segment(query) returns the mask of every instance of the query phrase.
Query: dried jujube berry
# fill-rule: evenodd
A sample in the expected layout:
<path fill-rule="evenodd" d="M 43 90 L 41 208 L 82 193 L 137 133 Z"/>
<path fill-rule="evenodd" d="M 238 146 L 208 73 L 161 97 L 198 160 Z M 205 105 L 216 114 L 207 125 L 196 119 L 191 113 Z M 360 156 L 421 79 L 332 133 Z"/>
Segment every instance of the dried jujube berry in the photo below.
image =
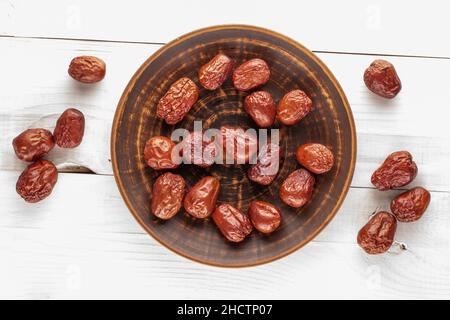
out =
<path fill-rule="evenodd" d="M 265 234 L 269 234 L 276 230 L 279 226 L 281 222 L 281 212 L 279 208 L 270 203 L 263 201 L 256 200 L 251 202 L 248 210 L 248 214 L 253 225 L 260 232 Z"/>
<path fill-rule="evenodd" d="M 168 172 L 159 176 L 156 180 L 152 188 L 151 205 L 151 212 L 157 217 L 164 220 L 170 219 L 178 213 L 181 208 L 185 190 L 185 182 L 182 176 Z"/>
<path fill-rule="evenodd" d="M 53 134 L 56 143 L 59 147 L 64 148 L 74 148 L 80 145 L 82 141 L 84 135 L 85 125 L 85 120 L 84 116 L 82 112 L 78 110 L 73 108 L 69 108 L 63 112 L 57 121 Z"/>
<path fill-rule="evenodd" d="M 231 126 L 222 126 L 220 130 L 222 138 L 221 145 L 222 143 L 223 153 L 225 157 L 224 162 L 228 164 L 243 164 L 248 163 L 257 152 L 257 148 L 258 142 L 257 138 L 256 133 L 254 135 L 244 130 L 243 128 Z"/>
<path fill-rule="evenodd" d="M 299 163 L 307 169 L 313 173 L 318 174 L 322 174 L 330 171 L 333 166 L 334 162 L 334 157 L 332 151 L 325 146 L 321 144 L 317 143 L 308 143 L 302 145 L 297 149 L 296 154 L 296 158 Z"/>
<path fill-rule="evenodd" d="M 144 151 L 144 158 L 147 165 L 156 170 L 174 169 L 178 167 L 178 164 L 173 161 L 172 156 L 172 152 L 176 144 L 170 139 L 166 137 L 162 136 L 156 136 L 149 139 L 146 143 Z"/>
<path fill-rule="evenodd" d="M 173 125 L 181 121 L 190 110 L 193 105 L 197 102 L 199 95 L 199 91 L 195 83 L 190 79 L 186 77 L 183 77 L 171 85 L 171 86 L 165 94 L 160 100 L 158 104 L 156 113 L 158 117 L 164 120 L 168 125 Z"/>
<path fill-rule="evenodd" d="M 275 179 L 279 170 L 280 166 L 280 159 L 281 151 L 279 145 L 271 143 L 261 146 L 258 156 L 257 163 L 251 166 L 247 172 L 248 178 L 252 181 L 262 185 L 270 185 Z"/>
<path fill-rule="evenodd" d="M 58 175 L 57 169 L 53 163 L 47 160 L 38 160 L 27 167 L 19 177 L 15 187 L 17 192 L 26 202 L 34 203 L 44 199 L 50 195 L 57 181 Z"/>
<path fill-rule="evenodd" d="M 31 129 L 27 129 L 12 140 L 14 141 L 12 142 L 14 150 L 17 156 L 21 160 L 30 162 L 36 160 L 46 155 L 49 151 L 53 149 L 55 142 L 52 134 L 49 130 L 38 128 Z"/>
<path fill-rule="evenodd" d="M 380 96 L 385 98 L 392 99 L 398 94 L 402 87 L 401 82 L 393 65 L 389 62 L 385 60 L 378 59 L 373 61 L 369 67 L 365 70 L 364 77 L 364 81 L 368 89 Z"/>
<path fill-rule="evenodd" d="M 104 61 L 99 58 L 92 56 L 80 56 L 73 59 L 70 64 L 68 71 L 69 75 L 74 79 L 81 82 L 86 83 L 93 83 L 101 81 L 105 77 L 106 69 L 106 65 Z"/>
<path fill-rule="evenodd" d="M 374 255 L 383 253 L 389 250 L 394 241 L 397 224 L 396 218 L 392 214 L 382 211 L 373 215 L 367 223 L 359 232 L 357 238 L 357 242 L 359 245 L 366 253 Z"/>
<path fill-rule="evenodd" d="M 211 176 L 207 176 L 203 178 L 192 187 L 186 195 L 184 202 L 184 207 L 187 213 L 196 218 L 205 218 L 211 215 L 215 208 L 220 189 L 220 183 L 218 179 Z"/>
<path fill-rule="evenodd" d="M 271 95 L 271 94 L 265 91 L 258 91 L 252 93 L 246 97 L 244 102 L 245 110 L 255 122 L 258 126 L 262 128 L 266 128 L 271 127 L 274 123 L 276 115 L 276 107 Z"/>
<path fill-rule="evenodd" d="M 306 204 L 311 198 L 314 190 L 315 179 L 313 175 L 308 171 L 302 168 L 295 171 L 290 174 L 284 181 L 281 186 L 279 190 L 279 195 L 282 201 L 286 204 L 290 206 L 295 208 L 299 208 Z"/>
<path fill-rule="evenodd" d="M 279 103 L 277 111 L 277 117 L 279 121 L 285 125 L 293 125 L 297 123 L 305 117 L 312 109 L 312 100 L 308 97 L 306 93 L 301 90 L 293 90 L 284 95 Z"/>
<path fill-rule="evenodd" d="M 265 61 L 259 58 L 255 58 L 247 61 L 242 64 L 234 70 L 233 75 L 233 82 L 234 86 L 237 90 L 244 91 L 248 91 L 262 86 L 268 82 L 270 77 L 270 71 L 269 67 Z"/>
<path fill-rule="evenodd" d="M 206 137 L 202 132 L 198 132 L 194 131 L 184 138 L 180 145 L 182 152 L 184 163 L 189 164 L 194 164 L 205 168 L 210 166 L 214 163 L 216 156 L 219 152 L 217 144 L 213 140 Z"/>
<path fill-rule="evenodd" d="M 430 202 L 431 196 L 429 192 L 425 189 L 421 187 L 416 187 L 412 189 L 402 193 L 393 199 L 391 203 L 391 210 L 392 212 L 400 222 L 411 222 L 420 219 L 426 210 Z"/>
<path fill-rule="evenodd" d="M 373 174 L 371 178 L 371 182 L 378 190 L 383 191 L 404 186 L 410 183 L 416 176 L 418 170 L 415 162 L 414 162 L 410 153 L 406 151 L 398 151 L 389 155 L 384 162 Z"/>
<path fill-rule="evenodd" d="M 242 241 L 252 232 L 253 228 L 251 223 L 248 217 L 238 209 L 229 204 L 225 203 L 217 207 L 212 216 L 213 219 L 218 228 L 223 235 L 228 241 L 237 243 Z"/>
<path fill-rule="evenodd" d="M 207 90 L 214 90 L 218 88 L 225 82 L 229 75 L 232 69 L 233 61 L 229 57 L 222 53 L 219 53 L 214 57 L 207 63 L 200 68 L 198 76 L 200 84 Z"/>

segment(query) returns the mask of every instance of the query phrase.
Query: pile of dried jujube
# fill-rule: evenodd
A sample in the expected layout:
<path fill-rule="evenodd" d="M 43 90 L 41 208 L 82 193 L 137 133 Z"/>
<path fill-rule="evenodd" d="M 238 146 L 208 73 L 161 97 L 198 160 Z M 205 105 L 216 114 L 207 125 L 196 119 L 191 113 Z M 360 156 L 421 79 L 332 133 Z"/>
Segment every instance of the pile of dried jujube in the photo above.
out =
<path fill-rule="evenodd" d="M 397 220 L 401 222 L 411 222 L 420 219 L 426 210 L 430 202 L 430 193 L 422 187 L 416 187 L 400 194 L 391 201 L 390 208 L 392 213 L 385 211 L 375 212 L 367 223 L 359 232 L 357 238 L 358 244 L 369 254 L 379 254 L 387 252 L 393 244 L 397 226 Z M 379 191 L 384 191 L 402 187 L 407 185 L 413 181 L 417 174 L 418 169 L 409 152 L 405 151 L 398 151 L 389 155 L 384 162 L 373 174 L 371 178 L 372 183 Z M 366 71 L 364 75 L 364 80 L 368 88 L 375 93 L 386 98 L 394 98 L 401 89 L 401 83 L 393 65 L 386 61 L 382 60 L 375 60 Z"/>
<path fill-rule="evenodd" d="M 198 181 L 185 195 L 185 182 L 182 176 L 168 172 L 159 176 L 153 184 L 150 209 L 153 214 L 160 219 L 167 220 L 175 216 L 183 205 L 186 212 L 194 218 L 203 219 L 212 215 L 213 220 L 225 238 L 232 242 L 241 242 L 252 232 L 253 227 L 265 234 L 270 234 L 281 225 L 281 210 L 271 203 L 257 200 L 251 202 L 247 214 L 227 202 L 216 206 L 220 188 L 220 182 L 216 177 L 207 176 Z M 252 91 L 268 83 L 270 76 L 270 68 L 264 60 L 257 58 L 248 60 L 233 70 L 233 60 L 220 52 L 210 61 L 201 67 L 198 73 L 199 82 L 206 90 L 215 90 L 221 87 L 232 72 L 232 83 L 238 91 L 251 92 L 244 100 L 245 110 L 259 128 L 271 128 L 277 118 L 282 125 L 296 125 L 312 110 L 312 100 L 301 90 L 294 90 L 285 94 L 277 106 L 268 91 Z M 325 146 L 317 143 L 309 143 L 297 147 L 296 158 L 303 168 L 291 172 L 281 185 L 279 195 L 282 201 L 291 207 L 300 208 L 311 199 L 315 182 L 314 174 L 324 174 L 333 168 L 334 158 L 332 151 Z M 230 126 L 221 126 L 219 141 L 208 140 L 201 132 L 192 132 L 180 142 L 190 151 L 182 157 L 191 157 L 189 162 L 204 167 L 210 167 L 214 162 L 214 156 L 220 151 L 234 159 L 236 163 L 248 163 L 252 156 L 250 152 L 257 143 L 255 138 L 245 133 L 242 128 Z M 156 107 L 156 115 L 171 126 L 181 121 L 197 101 L 199 94 L 198 86 L 190 79 L 183 77 L 171 85 Z M 275 180 L 278 170 L 278 162 L 281 154 L 279 144 L 270 143 L 260 146 L 256 163 L 250 167 L 247 174 L 250 180 L 256 183 L 267 186 Z M 172 161 L 172 152 L 177 144 L 165 136 L 156 136 L 147 140 L 144 151 L 144 158 L 148 166 L 156 170 L 174 169 L 179 166 Z M 226 141 L 233 141 L 231 151 Z M 246 150 L 241 154 L 236 150 Z M 193 154 L 201 154 L 200 159 Z M 201 148 L 198 153 L 195 148 Z"/>
<path fill-rule="evenodd" d="M 82 112 L 73 108 L 69 108 L 61 114 L 56 123 L 53 134 L 49 130 L 42 128 L 34 128 L 26 130 L 13 139 L 12 143 L 15 153 L 20 160 L 31 162 L 22 173 L 19 177 L 16 186 L 16 191 L 25 201 L 34 203 L 42 200 L 50 195 L 57 181 L 58 173 L 56 166 L 49 160 L 41 159 L 45 156 L 54 148 L 55 144 L 62 148 L 74 148 L 80 145 L 83 138 L 85 126 L 85 118 Z M 104 62 L 96 57 L 86 56 L 82 56 L 73 59 L 69 67 L 68 73 L 75 79 L 84 83 L 92 83 L 97 82 L 103 79 L 105 75 L 106 67 Z"/>
<path fill-rule="evenodd" d="M 185 194 L 185 180 L 179 175 L 167 172 L 160 175 L 153 185 L 150 210 L 158 218 L 167 220 L 175 216 L 183 204 L 186 213 L 201 220 L 212 215 L 213 220 L 226 239 L 232 242 L 241 242 L 251 233 L 254 227 L 262 233 L 269 234 L 276 230 L 281 222 L 281 210 L 270 203 L 257 200 L 251 202 L 247 214 L 227 203 L 216 206 L 220 188 L 220 181 L 212 176 L 206 176 L 199 181 Z M 270 128 L 277 118 L 282 125 L 295 125 L 312 110 L 312 101 L 304 92 L 298 89 L 285 94 L 276 107 L 270 93 L 266 91 L 252 91 L 268 83 L 270 76 L 270 69 L 264 60 L 256 58 L 245 62 L 233 70 L 233 60 L 220 52 L 199 70 L 198 76 L 200 84 L 207 90 L 215 90 L 221 87 L 231 73 L 234 86 L 238 91 L 251 92 L 244 100 L 245 110 L 260 128 Z M 20 196 L 28 202 L 37 202 L 49 196 L 57 180 L 57 170 L 53 162 L 41 159 L 52 150 L 56 144 L 62 148 L 76 148 L 81 142 L 84 134 L 85 116 L 78 110 L 71 108 L 63 112 L 56 124 L 53 134 L 48 129 L 36 128 L 25 130 L 13 140 L 14 151 L 20 160 L 32 162 L 22 173 L 17 182 L 16 189 Z M 392 214 L 386 211 L 376 212 L 358 234 L 357 243 L 369 254 L 385 253 L 393 244 L 397 221 L 404 222 L 416 221 L 423 215 L 430 201 L 430 193 L 422 187 L 416 187 L 397 196 L 391 203 Z M 295 208 L 303 207 L 311 198 L 315 182 L 314 174 L 322 174 L 331 170 L 334 162 L 333 152 L 325 146 L 317 143 L 309 143 L 297 147 L 296 156 L 298 163 L 304 167 L 290 173 L 281 185 L 278 194 L 284 203 Z M 193 132 L 181 142 L 192 152 L 182 157 L 191 157 L 192 163 L 205 168 L 213 165 L 218 148 L 231 155 L 237 163 L 248 163 L 252 155 L 248 152 L 238 154 L 239 145 L 247 151 L 258 142 L 238 127 L 222 126 L 220 130 L 223 141 L 229 139 L 234 142 L 234 150 L 225 150 L 225 144 L 209 140 L 200 133 Z M 180 122 L 198 100 L 199 90 L 191 79 L 184 77 L 174 83 L 158 103 L 156 115 L 170 125 Z M 417 167 L 408 151 L 399 151 L 391 154 L 372 176 L 372 182 L 380 191 L 403 187 L 409 183 L 417 176 Z M 401 89 L 401 83 L 393 65 L 383 60 L 375 60 L 364 73 L 364 82 L 372 92 L 386 98 L 394 98 Z M 172 162 L 172 150 L 176 145 L 169 137 L 157 136 L 149 139 L 145 144 L 144 158 L 148 166 L 156 170 L 176 169 L 179 165 Z M 273 182 L 277 174 L 270 170 L 281 155 L 279 145 L 271 143 L 260 147 L 256 163 L 250 167 L 247 174 L 251 181 L 266 186 Z M 106 65 L 101 59 L 90 56 L 81 56 L 72 60 L 68 72 L 74 79 L 84 83 L 96 83 L 105 77 Z M 200 145 L 200 159 L 195 156 Z"/>

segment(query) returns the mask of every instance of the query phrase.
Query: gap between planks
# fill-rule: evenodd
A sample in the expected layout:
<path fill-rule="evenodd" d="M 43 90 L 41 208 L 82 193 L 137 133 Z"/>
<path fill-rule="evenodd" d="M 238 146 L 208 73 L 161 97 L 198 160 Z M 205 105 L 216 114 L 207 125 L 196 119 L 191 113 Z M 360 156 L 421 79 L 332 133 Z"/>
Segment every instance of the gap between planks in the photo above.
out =
<path fill-rule="evenodd" d="M 61 37 L 50 37 L 28 36 L 2 35 L 0 35 L 0 38 L 11 38 L 28 40 L 45 40 L 68 41 L 97 42 L 103 43 L 126 44 L 157 45 L 162 46 L 166 44 L 161 42 L 135 41 L 118 40 L 98 39 L 71 38 Z M 450 60 L 450 57 L 444 56 L 417 55 L 397 54 L 376 53 L 370 52 L 362 52 L 340 51 L 316 50 L 310 50 L 314 53 L 330 54 L 349 55 L 375 56 L 384 57 L 414 58 L 423 59 L 431 59 L 446 60 Z"/>
<path fill-rule="evenodd" d="M 75 166 L 72 168 L 68 168 L 58 169 L 58 174 L 65 174 L 69 175 L 74 174 L 79 174 L 93 176 L 108 177 L 115 176 L 111 173 L 96 173 L 88 168 L 81 166 Z M 349 189 L 377 190 L 375 187 L 354 186 L 350 186 Z M 436 190 L 427 188 L 428 192 L 435 193 L 450 194 L 450 191 L 444 190 Z M 401 192 L 406 191 L 411 189 L 411 187 L 405 186 L 405 187 L 393 189 L 393 191 L 397 191 Z M 16 172 L 20 173 L 20 170 L 8 170 L 2 169 L 0 172 Z"/>
<path fill-rule="evenodd" d="M 47 40 L 74 41 L 85 41 L 89 43 L 93 43 L 97 42 L 104 43 L 129 43 L 151 45 L 163 45 L 163 43 L 141 42 L 126 41 L 106 40 L 77 39 L 63 38 L 34 37 L 12 36 L 1 36 L 0 34 L 0 38 L 11 39 L 28 39 Z M 112 176 L 112 173 L 95 173 L 89 169 L 85 167 L 81 166 L 68 166 L 63 168 L 59 168 L 59 172 L 63 173 L 86 174 L 94 174 L 108 176 Z M 334 55 L 332 54 L 345 55 L 351 55 L 352 53 L 337 52 L 327 51 L 315 51 L 316 53 L 327 54 Z M 402 57 L 409 58 L 407 57 L 420 58 L 430 58 L 432 57 L 418 56 L 410 56 L 390 55 L 393 56 Z M 433 188 L 429 191 L 435 192 L 450 193 L 450 190 L 444 191 Z M 367 187 L 362 186 L 352 186 L 352 188 L 371 189 L 375 189 L 369 186 Z M 372 55 L 374 54 L 359 53 L 355 53 L 358 55 Z M 387 56 L 383 54 L 379 54 L 382 56 Z M 7 171 L 11 171 L 7 169 L 2 169 Z M 405 189 L 397 189 L 400 190 L 407 190 Z M 449 57 L 444 59 L 450 59 Z M 428 136 L 423 138 L 429 138 Z M 17 171 L 15 170 L 10 170 L 13 171 Z M 438 57 L 435 59 L 439 59 Z"/>

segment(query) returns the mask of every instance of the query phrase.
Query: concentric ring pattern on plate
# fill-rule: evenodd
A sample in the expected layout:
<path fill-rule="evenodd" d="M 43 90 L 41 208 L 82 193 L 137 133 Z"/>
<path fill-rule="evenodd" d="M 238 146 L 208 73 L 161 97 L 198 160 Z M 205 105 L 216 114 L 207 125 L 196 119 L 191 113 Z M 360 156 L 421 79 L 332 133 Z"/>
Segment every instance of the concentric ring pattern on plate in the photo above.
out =
<path fill-rule="evenodd" d="M 345 198 L 354 172 L 356 153 L 356 135 L 351 109 L 339 84 L 325 65 L 311 52 L 296 42 L 275 32 L 252 26 L 228 25 L 207 28 L 192 32 L 179 38 L 164 46 L 147 60 L 135 74 L 125 90 L 117 108 L 112 129 L 111 150 L 114 173 L 120 192 L 133 215 L 146 231 L 162 244 L 177 253 L 194 260 L 212 265 L 232 267 L 255 265 L 275 260 L 303 246 L 316 236 L 334 216 Z M 246 211 L 251 200 L 259 199 L 271 202 L 281 208 L 283 220 L 280 229 L 268 237 L 255 231 L 241 244 L 231 244 L 226 242 L 211 220 L 195 220 L 182 211 L 170 221 L 162 222 L 149 213 L 149 204 L 152 184 L 159 173 L 145 166 L 143 151 L 146 140 L 155 135 L 170 135 L 175 128 L 192 129 L 194 120 L 202 120 L 204 128 L 218 128 L 224 124 L 257 128 L 243 110 L 243 100 L 247 94 L 234 89 L 229 79 L 219 90 L 209 91 L 200 87 L 197 74 L 199 68 L 220 51 L 234 59 L 237 65 L 251 58 L 262 58 L 269 64 L 271 71 L 270 81 L 263 88 L 271 93 L 277 102 L 288 91 L 299 88 L 303 90 L 312 98 L 314 107 L 312 112 L 298 124 L 290 127 L 275 125 L 280 130 L 282 154 L 281 169 L 274 183 L 268 187 L 259 186 L 249 181 L 246 175 L 247 166 L 227 166 L 215 165 L 207 169 L 191 165 L 184 165 L 175 171 L 185 178 L 188 188 L 205 175 L 214 175 L 222 181 L 219 202 L 228 202 Z M 318 142 L 326 145 L 334 151 L 336 161 L 333 170 L 323 175 L 318 176 L 312 201 L 300 209 L 293 209 L 283 204 L 278 197 L 278 188 L 288 174 L 299 167 L 295 159 L 295 150 L 301 143 Z M 157 103 L 173 82 L 184 76 L 191 78 L 201 89 L 199 100 L 184 119 L 175 126 L 170 126 L 155 117 Z"/>

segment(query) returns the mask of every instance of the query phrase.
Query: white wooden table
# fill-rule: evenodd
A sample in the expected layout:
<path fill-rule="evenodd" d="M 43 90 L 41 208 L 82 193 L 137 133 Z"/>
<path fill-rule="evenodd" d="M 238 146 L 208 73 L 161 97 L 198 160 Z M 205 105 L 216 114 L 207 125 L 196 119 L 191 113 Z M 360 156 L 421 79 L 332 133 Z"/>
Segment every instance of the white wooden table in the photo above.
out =
<path fill-rule="evenodd" d="M 265 1 L 226 0 L 226 6 L 210 1 L 84 1 L 68 0 L 12 1 L 0 0 L 0 298 L 218 298 L 450 298 L 450 79 L 450 46 L 447 37 L 450 30 L 449 5 L 447 1 L 369 1 Z M 313 241 L 304 248 L 278 261 L 258 267 L 242 269 L 223 269 L 197 264 L 170 252 L 146 234 L 134 220 L 122 200 L 115 184 L 109 159 L 109 138 L 112 119 L 119 97 L 135 70 L 160 46 L 175 37 L 200 27 L 225 23 L 242 23 L 263 26 L 288 35 L 316 52 L 338 78 L 352 106 L 358 132 L 358 159 L 355 175 L 345 203 L 331 224 Z M 432 202 L 425 216 L 419 222 L 398 225 L 397 239 L 407 243 L 410 251 L 373 257 L 365 255 L 355 242 L 357 232 L 378 205 L 387 206 L 395 192 L 378 193 L 370 184 L 370 175 L 389 152 L 406 149 L 413 153 L 420 172 L 413 185 L 423 185 L 432 191 Z M 15 183 L 25 164 L 15 158 L 11 145 L 12 138 L 28 127 L 44 126 L 52 130 L 56 117 L 69 106 L 77 107 L 87 115 L 87 127 L 84 142 L 79 148 L 69 151 L 54 150 L 49 157 L 60 169 L 59 179 L 51 197 L 37 204 L 27 204 L 15 193 Z M 403 89 L 395 100 L 386 101 L 368 92 L 362 80 L 363 69 L 378 55 L 394 63 L 403 83 Z M 81 85 L 71 79 L 66 72 L 71 57 L 90 53 L 105 59 L 108 67 L 106 79 L 97 85 Z M 78 166 L 89 168 L 94 173 L 80 173 Z"/>

